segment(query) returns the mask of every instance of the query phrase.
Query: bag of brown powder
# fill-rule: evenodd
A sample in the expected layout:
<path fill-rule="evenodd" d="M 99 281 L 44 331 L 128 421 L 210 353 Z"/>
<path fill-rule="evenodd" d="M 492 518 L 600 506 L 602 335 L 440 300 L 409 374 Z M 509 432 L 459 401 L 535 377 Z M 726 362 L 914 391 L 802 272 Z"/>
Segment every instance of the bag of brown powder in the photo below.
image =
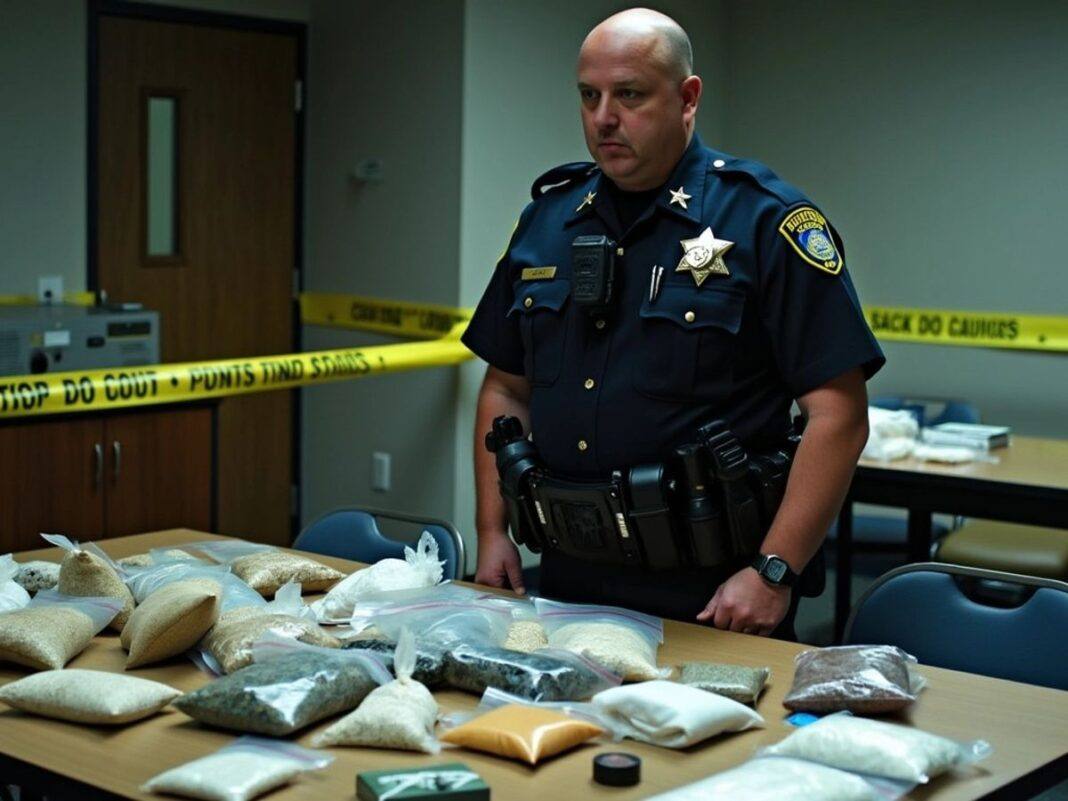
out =
<path fill-rule="evenodd" d="M 895 646 L 855 645 L 832 647 L 804 651 L 795 657 L 795 674 L 793 684 L 782 704 L 790 710 L 817 712 L 832 712 L 846 710 L 860 714 L 876 714 L 900 710 L 912 703 L 927 682 L 914 672 L 915 658 Z"/>
<path fill-rule="evenodd" d="M 265 597 L 273 596 L 286 583 L 300 584 L 305 592 L 316 592 L 325 591 L 338 581 L 344 578 L 344 574 L 319 562 L 295 553 L 260 544 L 237 540 L 208 540 L 191 546 L 218 562 L 229 565 L 235 575 Z"/>

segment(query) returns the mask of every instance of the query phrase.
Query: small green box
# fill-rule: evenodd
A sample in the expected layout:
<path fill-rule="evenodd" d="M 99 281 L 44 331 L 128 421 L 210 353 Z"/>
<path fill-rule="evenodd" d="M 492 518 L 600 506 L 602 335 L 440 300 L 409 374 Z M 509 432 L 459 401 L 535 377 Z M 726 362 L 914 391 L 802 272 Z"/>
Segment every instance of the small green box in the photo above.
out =
<path fill-rule="evenodd" d="M 379 801 L 397 799 L 412 801 L 490 801 L 490 788 L 481 778 L 462 763 L 449 763 L 413 769 L 368 771 L 357 774 L 356 791 L 358 801 Z"/>

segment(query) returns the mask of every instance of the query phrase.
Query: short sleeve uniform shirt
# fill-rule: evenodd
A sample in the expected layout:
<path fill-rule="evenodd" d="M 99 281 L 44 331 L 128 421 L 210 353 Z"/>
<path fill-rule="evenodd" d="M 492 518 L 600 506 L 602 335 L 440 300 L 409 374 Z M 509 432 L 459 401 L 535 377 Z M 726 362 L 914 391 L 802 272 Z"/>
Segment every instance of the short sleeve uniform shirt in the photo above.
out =
<path fill-rule="evenodd" d="M 593 164 L 564 165 L 540 179 L 462 339 L 481 359 L 506 372 L 525 375 L 532 385 L 530 408 L 533 439 L 546 467 L 577 478 L 603 476 L 613 470 L 668 458 L 673 448 L 692 440 L 699 425 L 721 417 L 744 442 L 774 444 L 789 433 L 791 401 L 856 366 L 869 378 L 886 361 L 867 324 L 845 266 L 842 241 L 821 212 L 806 197 L 762 165 L 707 149 L 696 135 L 663 190 L 626 232 L 621 229 L 603 176 Z M 582 235 L 605 235 L 615 242 L 616 276 L 613 302 L 608 313 L 592 315 L 571 301 L 572 241 Z"/>

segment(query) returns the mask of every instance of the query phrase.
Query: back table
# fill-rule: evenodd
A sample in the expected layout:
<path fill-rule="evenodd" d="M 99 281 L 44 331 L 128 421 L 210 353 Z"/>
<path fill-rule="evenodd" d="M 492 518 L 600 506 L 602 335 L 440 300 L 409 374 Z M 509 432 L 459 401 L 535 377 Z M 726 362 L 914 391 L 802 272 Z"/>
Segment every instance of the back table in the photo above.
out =
<path fill-rule="evenodd" d="M 741 764 L 759 748 L 782 739 L 791 729 L 784 722 L 782 701 L 793 677 L 792 658 L 806 646 L 667 621 L 659 663 L 674 665 L 692 659 L 771 667 L 772 679 L 757 708 L 767 721 L 767 729 L 722 736 L 680 752 L 629 741 L 585 746 L 535 768 L 473 752 L 448 749 L 437 757 L 371 749 L 331 749 L 336 760 L 329 768 L 302 778 L 293 786 L 270 795 L 271 801 L 352 799 L 357 771 L 463 761 L 490 784 L 493 798 L 526 800 L 588 798 L 639 799 Z M 984 798 L 1022 798 L 1068 777 L 1068 693 L 941 669 L 922 667 L 930 685 L 902 720 L 955 739 L 984 738 L 993 744 L 994 753 L 980 768 L 962 778 L 945 777 L 913 792 L 910 798 L 950 801 Z M 205 755 L 232 741 L 237 734 L 205 728 L 174 710 L 145 721 L 116 729 L 84 726 L 28 716 L 5 707 L 0 710 L 0 784 L 17 783 L 53 798 L 159 798 L 139 792 L 141 783 L 165 769 Z M 606 788 L 591 781 L 593 755 L 623 749 L 642 757 L 642 782 L 632 789 Z M 100 546 L 114 558 L 144 552 L 151 548 L 213 538 L 210 534 L 181 529 L 101 541 Z M 189 692 L 211 680 L 188 662 L 179 659 L 130 672 Z M 116 634 L 103 634 L 67 667 L 123 671 L 124 656 Z M 435 694 L 443 711 L 470 709 L 478 704 L 475 696 L 449 691 Z M 41 558 L 59 561 L 62 551 L 53 548 L 16 554 L 17 561 Z M 0 663 L 0 685 L 28 674 L 20 668 Z M 319 556 L 323 562 L 350 573 L 360 564 Z M 312 734 L 329 724 L 325 722 L 302 733 L 295 741 L 307 746 Z"/>

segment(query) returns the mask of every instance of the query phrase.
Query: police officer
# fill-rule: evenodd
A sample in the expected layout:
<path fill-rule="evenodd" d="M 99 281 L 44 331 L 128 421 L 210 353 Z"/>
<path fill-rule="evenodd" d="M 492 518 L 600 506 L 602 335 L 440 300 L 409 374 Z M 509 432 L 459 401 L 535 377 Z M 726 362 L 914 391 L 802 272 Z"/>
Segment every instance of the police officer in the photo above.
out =
<path fill-rule="evenodd" d="M 579 51 L 578 84 L 585 141 L 596 163 L 565 164 L 540 177 L 462 341 L 489 364 L 478 400 L 475 449 L 478 545 L 477 582 L 524 591 L 518 552 L 510 540 L 493 457 L 483 439 L 497 415 L 521 419 L 546 467 L 558 474 L 588 480 L 643 463 L 666 459 L 707 421 L 720 417 L 747 447 L 756 449 L 789 436 L 791 403 L 796 400 L 806 421 L 781 504 L 754 560 L 713 569 L 686 567 L 656 573 L 634 565 L 602 565 L 546 549 L 541 562 L 541 594 L 568 600 L 614 604 L 745 633 L 791 637 L 799 576 L 814 558 L 844 496 L 868 431 L 865 381 L 885 363 L 846 271 L 842 241 L 819 209 L 763 165 L 706 148 L 693 129 L 703 83 L 693 72 L 689 37 L 671 18 L 647 9 L 631 9 L 608 18 L 590 32 Z M 615 271 L 611 301 L 603 307 L 580 306 L 572 296 L 572 242 L 583 235 L 605 235 L 614 243 Z"/>

